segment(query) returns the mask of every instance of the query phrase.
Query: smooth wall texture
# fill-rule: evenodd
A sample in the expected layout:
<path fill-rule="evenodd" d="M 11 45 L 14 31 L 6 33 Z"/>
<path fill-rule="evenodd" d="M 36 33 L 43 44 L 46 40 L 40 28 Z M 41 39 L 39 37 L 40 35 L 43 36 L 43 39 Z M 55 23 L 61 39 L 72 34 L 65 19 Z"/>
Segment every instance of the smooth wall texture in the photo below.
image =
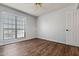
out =
<path fill-rule="evenodd" d="M 38 37 L 41 38 L 47 39 L 53 41 L 61 42 L 65 42 L 65 20 L 64 13 L 61 11 L 55 11 L 57 12 L 50 13 L 46 15 L 40 16 L 38 19 Z"/>
<path fill-rule="evenodd" d="M 31 16 L 27 15 L 26 19 L 27 17 L 26 22 L 26 27 L 25 25 L 26 29 L 26 39 L 29 39 L 36 38 L 36 33 L 37 35 L 36 28 L 37 30 L 36 25 L 37 25 L 36 22 L 36 17 Z"/>
<path fill-rule="evenodd" d="M 39 17 L 38 18 L 37 22 L 38 26 L 37 25 L 38 28 L 38 32 L 37 30 L 38 34 L 38 37 L 41 38 L 46 39 L 52 41 L 63 43 L 66 43 L 66 12 L 69 12 L 74 10 L 75 8 L 75 4 L 72 5 L 74 6 L 70 6 L 66 8 L 56 11 L 49 13 L 45 15 L 43 15 Z"/>

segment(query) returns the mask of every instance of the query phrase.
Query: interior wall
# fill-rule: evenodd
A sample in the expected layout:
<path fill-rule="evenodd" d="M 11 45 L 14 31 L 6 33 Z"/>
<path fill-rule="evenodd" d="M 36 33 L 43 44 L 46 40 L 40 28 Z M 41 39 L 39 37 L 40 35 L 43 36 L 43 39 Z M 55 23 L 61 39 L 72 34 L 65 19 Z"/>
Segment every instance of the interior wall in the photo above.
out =
<path fill-rule="evenodd" d="M 36 32 L 37 34 L 36 29 L 36 17 L 31 16 L 27 15 L 26 24 L 25 28 L 26 26 L 26 39 L 29 39 L 36 38 Z"/>
<path fill-rule="evenodd" d="M 7 44 L 21 41 L 31 39 L 36 37 L 36 17 L 34 16 L 32 16 L 28 14 L 24 14 L 11 8 L 5 7 L 7 6 L 0 5 L 0 13 L 5 12 L 13 13 L 13 14 L 17 15 L 21 15 L 25 17 L 26 17 L 25 22 L 25 28 L 26 38 L 22 39 L 23 38 L 19 39 L 13 39 L 7 40 L 3 40 L 1 35 L 3 34 L 1 34 L 2 32 L 0 28 L 0 45 L 4 45 Z M 0 27 L 1 29 L 1 25 Z"/>
<path fill-rule="evenodd" d="M 66 8 L 56 11 L 49 13 L 45 15 L 43 15 L 39 17 L 38 18 L 37 23 L 38 27 L 37 25 L 38 28 L 38 32 L 37 30 L 38 34 L 38 37 L 41 38 L 46 39 L 52 41 L 63 43 L 66 43 L 66 12 L 71 11 L 75 9 L 75 4 L 72 5 L 74 6 L 70 6 Z"/>
<path fill-rule="evenodd" d="M 55 11 L 57 12 L 53 12 L 42 16 L 38 17 L 38 27 L 37 25 L 38 29 L 38 37 L 40 38 L 47 39 L 52 41 L 61 42 L 65 42 L 65 20 L 64 13 L 61 11 Z"/>

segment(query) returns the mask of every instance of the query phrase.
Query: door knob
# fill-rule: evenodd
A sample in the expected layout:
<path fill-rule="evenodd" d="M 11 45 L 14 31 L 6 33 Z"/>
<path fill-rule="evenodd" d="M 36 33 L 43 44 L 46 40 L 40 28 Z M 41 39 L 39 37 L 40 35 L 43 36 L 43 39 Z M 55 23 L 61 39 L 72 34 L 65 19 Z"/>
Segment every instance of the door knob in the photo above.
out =
<path fill-rule="evenodd" d="M 66 31 L 69 31 L 67 28 Z"/>

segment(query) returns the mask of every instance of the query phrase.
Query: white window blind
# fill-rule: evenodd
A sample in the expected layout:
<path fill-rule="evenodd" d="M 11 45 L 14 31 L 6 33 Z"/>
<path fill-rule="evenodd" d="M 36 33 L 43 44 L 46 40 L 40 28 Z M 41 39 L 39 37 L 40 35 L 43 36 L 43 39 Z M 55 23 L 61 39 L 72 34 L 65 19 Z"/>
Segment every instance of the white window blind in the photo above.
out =
<path fill-rule="evenodd" d="M 24 37 L 24 20 L 25 18 L 21 16 L 18 15 L 18 16 L 10 14 L 6 13 L 8 14 L 0 14 L 0 29 L 1 33 L 0 34 L 0 38 L 2 38 L 4 40 L 9 39 L 13 39 L 20 38 Z"/>

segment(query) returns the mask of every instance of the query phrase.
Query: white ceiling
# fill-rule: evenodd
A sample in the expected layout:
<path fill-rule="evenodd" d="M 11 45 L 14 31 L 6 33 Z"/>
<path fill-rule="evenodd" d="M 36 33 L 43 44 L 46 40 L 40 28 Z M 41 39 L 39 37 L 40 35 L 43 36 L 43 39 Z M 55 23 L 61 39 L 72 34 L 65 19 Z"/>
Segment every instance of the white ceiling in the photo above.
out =
<path fill-rule="evenodd" d="M 30 14 L 35 16 L 39 16 L 50 12 L 53 11 L 59 10 L 59 9 L 67 7 L 73 5 L 73 3 L 44 3 L 43 2 L 42 7 L 37 7 L 33 4 L 35 3 L 3 3 L 6 5 L 10 7 L 15 8 L 22 11 Z"/>

